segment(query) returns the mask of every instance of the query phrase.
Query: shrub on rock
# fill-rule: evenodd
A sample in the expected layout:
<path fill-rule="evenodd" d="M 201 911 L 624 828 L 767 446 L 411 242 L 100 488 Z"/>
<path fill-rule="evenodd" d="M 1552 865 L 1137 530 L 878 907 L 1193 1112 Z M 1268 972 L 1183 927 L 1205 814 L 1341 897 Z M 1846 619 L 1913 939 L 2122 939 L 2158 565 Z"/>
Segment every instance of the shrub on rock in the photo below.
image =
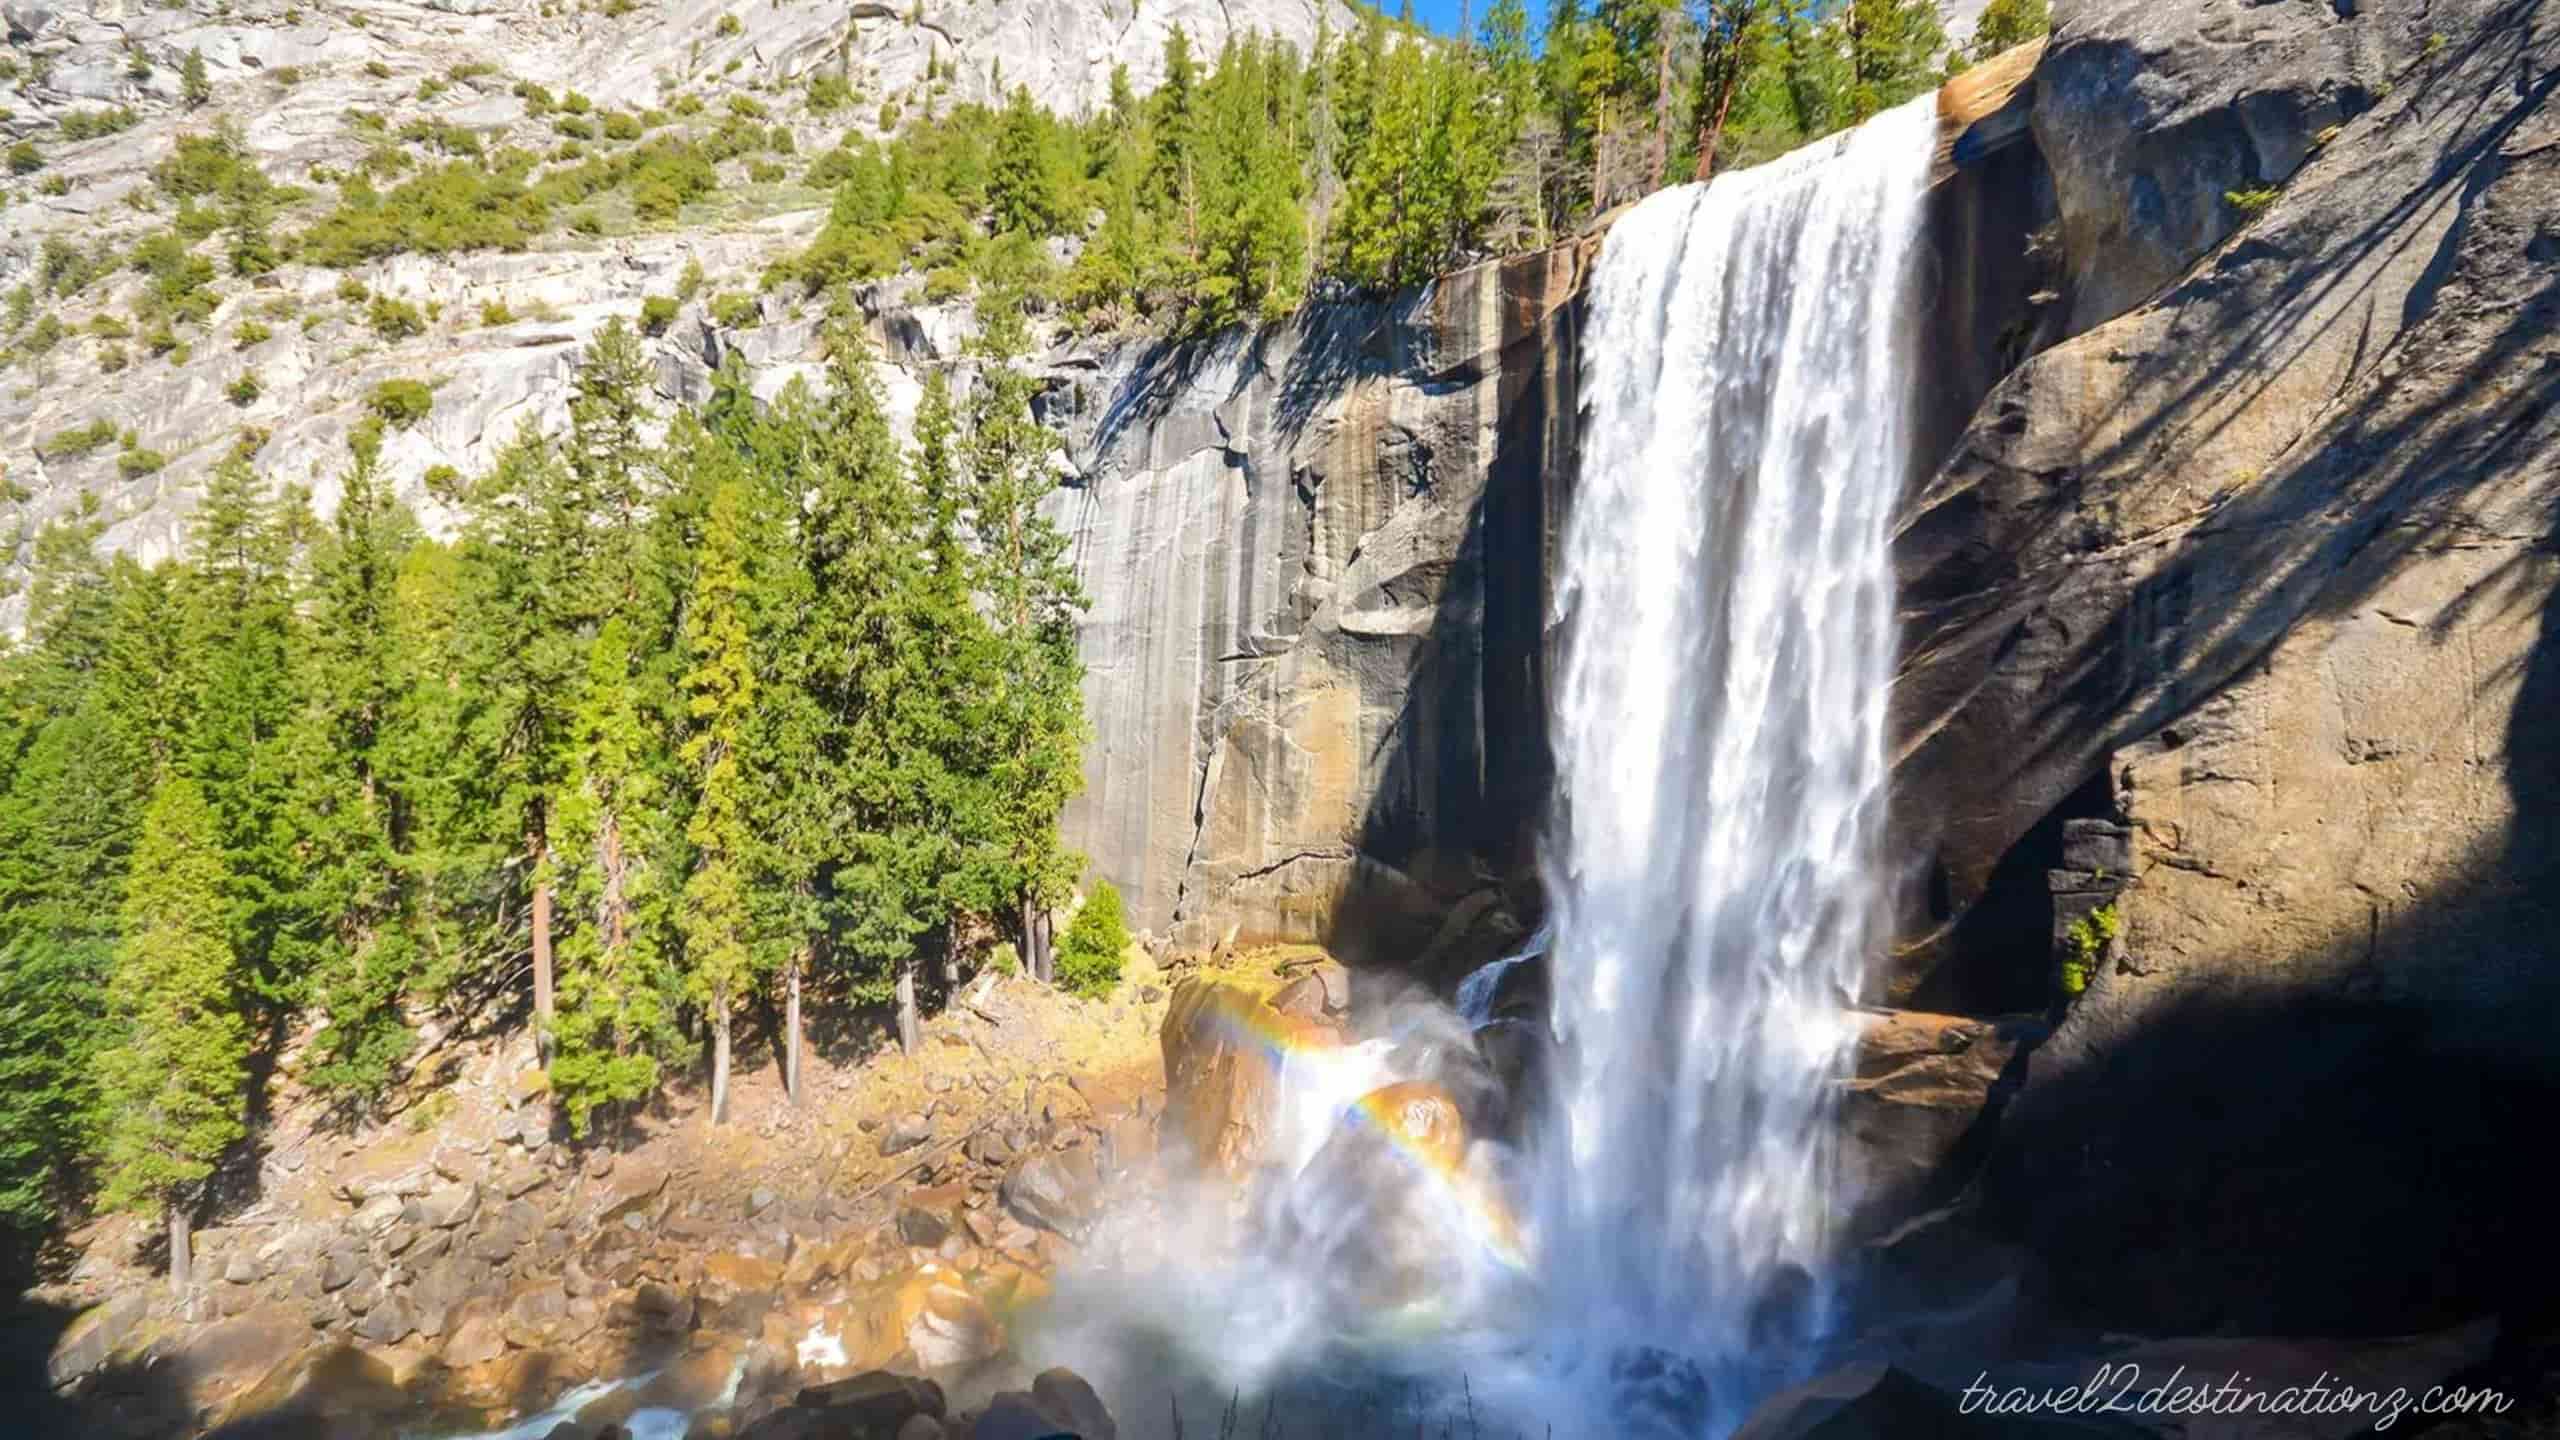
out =
<path fill-rule="evenodd" d="M 1098 884 L 1073 919 L 1060 946 L 1057 963 L 1057 982 L 1071 993 L 1090 998 L 1107 995 L 1119 979 L 1123 954 L 1129 941 L 1120 898 L 1115 887 L 1105 882 Z"/>

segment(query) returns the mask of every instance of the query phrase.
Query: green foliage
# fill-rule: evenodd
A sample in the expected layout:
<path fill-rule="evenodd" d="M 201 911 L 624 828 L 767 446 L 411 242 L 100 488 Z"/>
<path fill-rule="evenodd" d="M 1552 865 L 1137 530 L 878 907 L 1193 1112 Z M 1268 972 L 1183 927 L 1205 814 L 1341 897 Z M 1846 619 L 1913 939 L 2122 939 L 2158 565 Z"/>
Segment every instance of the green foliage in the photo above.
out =
<path fill-rule="evenodd" d="M 41 170 L 45 162 L 39 150 L 31 140 L 20 140 L 9 147 L 7 154 L 7 168 L 12 175 L 26 175 Z"/>
<path fill-rule="evenodd" d="M 680 311 L 680 304 L 673 296 L 652 296 L 644 298 L 639 326 L 643 333 L 652 336 L 662 335 L 672 324 Z"/>
<path fill-rule="evenodd" d="M 830 114 L 852 104 L 856 97 L 848 81 L 838 72 L 822 70 L 811 74 L 806 93 L 806 106 L 813 114 Z"/>
<path fill-rule="evenodd" d="M 215 812 L 196 782 L 179 775 L 160 781 L 141 826 L 121 914 L 121 931 L 107 992 L 113 1043 L 98 1059 L 104 1135 L 99 1155 L 104 1205 L 155 1212 L 188 1194 L 211 1173 L 214 1160 L 246 1131 L 242 1116 L 248 1037 L 233 992 L 235 958 L 221 925 L 223 891 L 229 882 Z"/>
<path fill-rule="evenodd" d="M 2071 999 L 2079 996 L 2096 977 L 2102 960 L 2122 927 L 2119 908 L 2112 902 L 2089 913 L 2073 924 L 2066 932 L 2059 972 L 2059 984 L 2063 994 Z"/>
<path fill-rule="evenodd" d="M 545 1035 L 550 1086 L 574 1125 L 586 1131 L 650 1096 L 701 1021 L 715 1030 L 781 973 L 857 1003 L 883 998 L 933 950 L 1058 903 L 1077 864 L 1055 837 L 1082 730 L 1065 539 L 1041 515 L 1055 443 L 1028 408 L 1037 385 L 994 349 L 964 410 L 936 375 L 919 410 L 915 463 L 902 456 L 851 325 L 829 327 L 825 378 L 759 404 L 736 367 L 720 372 L 704 412 L 657 423 L 647 359 L 631 326 L 612 321 L 577 367 L 566 434 L 522 433 L 484 477 L 430 471 L 428 491 L 466 516 L 458 543 L 428 540 L 394 498 L 379 461 L 383 427 L 427 413 L 426 386 L 393 381 L 371 399 L 325 526 L 300 488 L 264 483 L 251 463 L 264 433 L 245 431 L 207 478 L 182 556 L 154 570 L 96 558 L 101 506 L 35 532 L 22 643 L 0 677 L 0 1223 L 40 1229 L 100 1183 L 115 1205 L 188 1204 L 216 1155 L 242 1132 L 247 1033 L 309 1032 L 296 1078 L 357 1111 L 380 1104 L 410 1064 L 415 1017 L 445 999 L 480 1009 L 523 980 L 534 895 L 549 896 L 558 1003 Z M 119 445 L 132 468 L 158 462 L 132 433 L 98 421 L 48 441 L 47 459 Z"/>
<path fill-rule="evenodd" d="M 425 418 L 433 408 L 433 394 L 431 388 L 421 381 L 408 378 L 397 378 L 377 383 L 367 395 L 366 409 L 382 422 L 397 428 L 406 428 Z"/>
<path fill-rule="evenodd" d="M 59 132 L 65 140 L 76 142 L 113 135 L 129 129 L 139 123 L 140 116 L 129 105 L 105 108 L 75 110 L 64 113 L 59 122 Z"/>
<path fill-rule="evenodd" d="M 82 458 L 116 440 L 119 428 L 113 422 L 101 416 L 85 425 L 69 427 L 56 431 L 38 446 L 39 453 L 48 460 L 65 460 Z"/>
<path fill-rule="evenodd" d="M 427 323 L 415 305 L 389 296 L 376 294 L 370 302 L 367 313 L 367 325 L 378 337 L 386 341 L 395 341 L 424 333 Z"/>
<path fill-rule="evenodd" d="M 716 323 L 726 328 L 739 329 L 756 327 L 763 319 L 756 296 L 743 292 L 725 292 L 714 297 L 709 306 L 710 315 Z"/>
<path fill-rule="evenodd" d="M 545 228 L 549 217 L 544 197 L 515 176 L 464 163 L 456 163 L 425 171 L 387 193 L 377 193 L 359 177 L 342 184 L 338 206 L 304 231 L 300 243 L 302 259 L 313 265 L 342 269 L 403 252 L 440 254 L 479 249 L 522 250 Z"/>
<path fill-rule="evenodd" d="M 1969 50 L 1970 57 L 1977 63 L 2044 36 L 2050 31 L 2050 18 L 2047 0 L 1989 0 L 1978 19 Z"/>
<path fill-rule="evenodd" d="M 1124 920 L 1121 897 L 1113 885 L 1101 881 L 1076 912 L 1057 950 L 1057 979 L 1062 988 L 1087 999 L 1107 996 L 1119 979 L 1129 936 Z"/>
<path fill-rule="evenodd" d="M 224 389 L 226 397 L 234 406 L 245 407 L 253 403 L 263 394 L 263 386 L 253 371 L 245 371 Z"/>
<path fill-rule="evenodd" d="M 2272 185 L 2237 189 L 2225 192 L 2224 201 L 2242 216 L 2253 218 L 2271 207 L 2280 195 L 2280 190 Z"/>
<path fill-rule="evenodd" d="M 117 466 L 120 475 L 129 480 L 153 474 L 164 468 L 168 458 L 156 449 L 136 448 L 121 452 L 118 457 Z"/>

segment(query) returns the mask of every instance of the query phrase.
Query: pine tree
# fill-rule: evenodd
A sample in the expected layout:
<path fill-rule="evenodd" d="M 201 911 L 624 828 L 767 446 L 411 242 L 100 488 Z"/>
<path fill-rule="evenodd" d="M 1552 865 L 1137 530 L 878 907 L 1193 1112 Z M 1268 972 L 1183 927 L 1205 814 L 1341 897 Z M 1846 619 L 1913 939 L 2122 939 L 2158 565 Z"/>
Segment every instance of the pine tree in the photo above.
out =
<path fill-rule="evenodd" d="M 468 660 L 466 738 L 480 792 L 469 807 L 515 837 L 506 843 L 520 863 L 508 868 L 524 887 L 537 1035 L 547 1047 L 555 1005 L 555 893 L 564 863 L 573 868 L 590 863 L 592 855 L 556 855 L 553 823 L 574 751 L 572 722 L 587 702 L 588 645 L 609 618 L 664 615 L 663 597 L 642 594 L 656 572 L 642 562 L 651 482 L 641 435 L 650 413 L 644 396 L 650 376 L 635 335 L 618 316 L 600 333 L 575 372 L 568 443 L 555 446 L 527 427 L 474 495 L 465 590 L 473 652 Z M 660 665 L 665 646 L 634 643 L 626 623 L 625 646 Z"/>
<path fill-rule="evenodd" d="M 829 388 L 821 416 L 793 406 L 802 437 L 802 465 L 813 484 L 806 524 L 811 609 L 806 631 L 807 685 L 828 730 L 829 803 L 838 818 L 838 839 L 829 849 L 824 874 L 833 943 L 854 968 L 854 994 L 879 996 L 883 977 L 898 1000 L 901 1042 L 911 1053 L 917 1041 L 913 971 L 918 938 L 935 920 L 930 908 L 937 838 L 926 823 L 919 772 L 934 762 L 929 747 L 912 743 L 903 721 L 921 675 L 911 608 L 916 595 L 920 509 L 914 481 L 900 461 L 857 337 L 840 329 L 835 338 Z"/>
<path fill-rule="evenodd" d="M 662 941 L 664 797 L 648 758 L 658 739 L 645 724 L 637 701 L 629 620 L 608 618 L 589 649 L 582 698 L 569 731 L 571 762 L 556 808 L 562 896 L 571 923 L 559 946 L 560 967 L 553 1055 L 547 1072 L 553 1094 L 566 1106 L 574 1132 L 585 1134 L 597 1109 L 635 1104 L 655 1091 L 662 1055 L 673 1047 L 672 977 Z"/>
<path fill-rule="evenodd" d="M 1195 90 L 1200 81 L 1186 32 L 1177 24 L 1167 36 L 1164 51 L 1164 78 L 1151 100 L 1154 149 L 1147 185 L 1157 211 L 1174 217 L 1174 229 L 1183 239 L 1185 261 L 1197 259 L 1200 240 L 1200 212 L 1194 172 L 1199 123 Z"/>
<path fill-rule="evenodd" d="M 318 976 L 317 996 L 329 1016 L 315 1046 L 314 1083 L 349 1099 L 369 1099 L 381 1092 L 412 1041 L 402 1010 L 420 970 L 402 862 L 407 806 L 388 761 L 401 693 L 410 678 L 394 621 L 399 568 L 416 532 L 379 470 L 377 432 L 359 431 L 327 541 L 313 553 L 309 636 L 297 681 L 303 704 L 286 739 L 294 777 L 291 824 L 300 860 L 299 884 L 288 907 L 295 926 L 278 940 L 287 963 Z"/>
<path fill-rule="evenodd" d="M 2050 31 L 2050 16 L 2046 0 L 1990 0 L 1979 16 L 1967 53 L 1973 64 L 1986 61 L 2014 47 L 2042 37 Z"/>
<path fill-rule="evenodd" d="M 168 1224 L 170 1278 L 182 1292 L 190 1282 L 190 1210 L 221 1153 L 242 1136 L 248 1036 L 234 999 L 236 963 L 222 915 L 228 879 L 218 818 L 202 790 L 185 776 L 172 776 L 158 785 L 143 824 L 125 896 L 108 1002 L 116 1042 L 100 1059 L 103 1202 L 112 1208 L 164 1212 Z"/>
<path fill-rule="evenodd" d="M 686 832 L 696 858 L 685 884 L 682 916 L 687 994 L 708 1020 L 713 1040 L 711 1121 L 725 1121 L 731 1064 L 733 1011 L 751 987 L 759 959 L 753 898 L 756 808 L 749 762 L 760 697 L 753 611 L 757 603 L 753 570 L 779 527 L 757 523 L 762 495 L 719 446 L 699 437 L 687 446 L 698 466 L 711 469 L 711 497 L 686 613 L 683 642 L 692 665 L 683 678 L 692 724 L 680 754 L 695 787 L 693 813 Z"/>
<path fill-rule="evenodd" d="M 274 493 L 257 477 L 246 458 L 235 454 L 214 469 L 196 514 L 190 566 L 177 590 L 188 714 L 179 762 L 217 818 L 223 849 L 228 939 L 255 996 L 279 1017 L 306 998 L 306 977 L 278 948 L 279 937 L 296 921 L 289 904 L 300 872 L 289 815 L 293 777 L 284 739 L 297 707 L 294 671 L 300 632 L 292 565 L 309 520 L 298 492 Z"/>
<path fill-rule="evenodd" d="M 201 48 L 191 48 L 183 60 L 181 70 L 181 91 L 183 103 L 190 109 L 199 109 L 211 100 L 212 89 Z"/>
<path fill-rule="evenodd" d="M 1019 336 L 998 325 L 989 331 L 986 369 L 971 402 L 964 466 L 977 584 L 997 636 L 997 733 L 1007 740 L 991 771 L 1024 961 L 1035 977 L 1051 979 L 1046 914 L 1065 894 L 1080 864 L 1059 841 L 1056 817 L 1082 785 L 1081 750 L 1084 728 L 1074 622 L 1085 601 L 1068 556 L 1068 539 L 1037 507 L 1056 482 L 1052 464 L 1057 438 L 1032 415 L 1033 379 L 1008 362 Z"/>
<path fill-rule="evenodd" d="M 1934 59 L 1945 46 L 1945 36 L 1932 0 L 1848 0 L 1840 21 L 1846 29 L 1849 68 L 1848 121 L 1855 124 L 1915 96 L 1937 82 Z"/>

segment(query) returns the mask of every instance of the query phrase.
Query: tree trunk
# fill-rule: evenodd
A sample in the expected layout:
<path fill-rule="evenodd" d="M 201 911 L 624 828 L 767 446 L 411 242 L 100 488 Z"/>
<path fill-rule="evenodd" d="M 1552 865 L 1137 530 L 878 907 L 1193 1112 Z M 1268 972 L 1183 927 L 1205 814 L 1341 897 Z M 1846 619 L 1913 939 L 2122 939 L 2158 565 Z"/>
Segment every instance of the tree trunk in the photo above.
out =
<path fill-rule="evenodd" d="M 174 1291 L 183 1296 L 190 1288 L 192 1276 L 191 1238 L 189 1217 L 185 1205 L 172 1198 L 166 1205 L 168 1236 L 169 1278 Z"/>
<path fill-rule="evenodd" d="M 731 1019 L 725 999 L 715 999 L 712 1017 L 713 1054 L 710 1117 L 714 1127 L 725 1123 L 731 1063 Z"/>
<path fill-rule="evenodd" d="M 552 941 L 551 931 L 552 899 L 548 878 L 543 873 L 548 851 L 539 829 L 531 839 L 530 852 L 535 873 L 530 912 L 535 1023 L 538 1053 L 546 1063 L 551 1053 L 551 1024 L 554 1000 Z"/>
<path fill-rule="evenodd" d="M 900 964 L 896 982 L 897 1030 L 902 1053 L 912 1058 L 921 1046 L 920 1024 L 917 1008 L 914 967 L 911 959 Z"/>
<path fill-rule="evenodd" d="M 784 1068 L 787 1098 L 795 1107 L 801 1103 L 801 1010 L 803 958 L 796 952 L 790 962 L 786 977 L 786 1004 Z"/>
<path fill-rule="evenodd" d="M 1667 17 L 1660 21 L 1660 39 L 1658 47 L 1657 88 L 1651 189 L 1661 189 L 1667 176 L 1668 139 L 1671 128 L 1671 26 Z"/>
<path fill-rule="evenodd" d="M 1027 891 L 1020 900 L 1020 925 L 1025 973 L 1043 983 L 1052 983 L 1053 975 L 1044 936 L 1039 923 L 1038 907 L 1033 897 Z"/>
<path fill-rule="evenodd" d="M 1703 182 L 1711 178 L 1715 156 L 1738 82 L 1740 66 L 1738 47 L 1735 53 L 1728 55 L 1719 85 L 1717 102 L 1711 119 L 1700 135 L 1696 180 Z"/>

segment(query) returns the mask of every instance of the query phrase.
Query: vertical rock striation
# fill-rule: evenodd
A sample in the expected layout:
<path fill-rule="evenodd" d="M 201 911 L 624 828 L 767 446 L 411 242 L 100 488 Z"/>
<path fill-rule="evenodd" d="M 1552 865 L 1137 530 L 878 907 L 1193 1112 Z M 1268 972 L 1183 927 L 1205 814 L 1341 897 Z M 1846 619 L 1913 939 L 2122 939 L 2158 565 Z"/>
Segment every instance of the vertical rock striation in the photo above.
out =
<path fill-rule="evenodd" d="M 1127 896 L 1134 920 L 1193 948 L 1225 938 L 1326 940 L 1382 961 L 1417 959 L 1453 903 L 1522 874 L 1546 792 L 1542 632 L 1548 546 L 1575 428 L 1574 330 L 1586 250 L 1568 247 L 1470 269 L 1387 303 L 1319 307 L 1280 327 L 1191 346 L 1126 347 L 1058 391 L 1080 476 L 1060 504 L 1092 602 L 1082 630 L 1091 723 L 1086 790 L 1067 815 L 1068 835 Z"/>

